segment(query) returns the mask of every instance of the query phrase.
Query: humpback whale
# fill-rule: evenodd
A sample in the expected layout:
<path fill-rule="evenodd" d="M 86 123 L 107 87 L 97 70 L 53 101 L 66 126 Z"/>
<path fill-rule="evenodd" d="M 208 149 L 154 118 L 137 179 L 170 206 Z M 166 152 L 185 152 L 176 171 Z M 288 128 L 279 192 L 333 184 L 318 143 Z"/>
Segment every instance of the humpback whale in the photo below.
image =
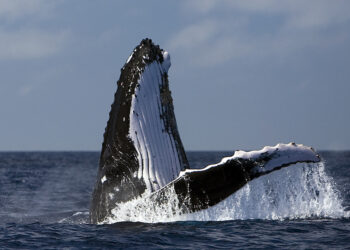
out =
<path fill-rule="evenodd" d="M 201 169 L 191 169 L 178 131 L 171 92 L 169 88 L 168 71 L 171 65 L 169 53 L 153 43 L 151 39 L 144 39 L 133 51 L 121 70 L 120 78 L 117 82 L 117 88 L 105 131 L 100 157 L 96 183 L 93 191 L 90 209 L 90 223 L 103 223 L 108 217 L 112 215 L 112 211 L 117 205 L 145 195 L 157 206 L 168 200 L 166 193 L 170 190 L 174 190 L 179 202 L 174 209 L 183 213 L 188 213 L 205 209 L 220 202 L 238 190 L 250 181 L 258 177 L 300 162 L 319 162 L 320 158 L 313 148 L 294 143 L 284 144 L 278 144 L 272 147 L 265 147 L 260 150 L 248 152 L 242 151 L 235 151 L 233 156 L 223 158 L 219 163 L 207 166 Z"/>

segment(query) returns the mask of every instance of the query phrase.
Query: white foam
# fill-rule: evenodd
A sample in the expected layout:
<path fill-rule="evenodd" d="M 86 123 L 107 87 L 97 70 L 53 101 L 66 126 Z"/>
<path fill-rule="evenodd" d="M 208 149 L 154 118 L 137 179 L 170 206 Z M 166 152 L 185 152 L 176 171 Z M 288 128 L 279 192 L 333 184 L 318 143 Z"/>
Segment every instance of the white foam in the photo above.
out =
<path fill-rule="evenodd" d="M 262 219 L 279 220 L 287 218 L 293 219 L 298 218 L 325 217 L 337 218 L 344 217 L 349 217 L 349 213 L 344 211 L 341 199 L 338 192 L 335 188 L 332 179 L 325 174 L 323 162 L 316 164 L 296 164 L 300 166 L 293 166 L 256 179 L 246 185 L 241 189 L 224 201 L 206 210 L 187 215 L 187 219 L 192 220 L 231 220 Z"/>
<path fill-rule="evenodd" d="M 111 212 L 115 215 L 107 219 L 102 223 L 114 223 L 122 221 L 144 222 L 149 223 L 179 221 L 212 221 L 235 220 L 258 219 L 276 220 L 319 217 L 334 218 L 350 217 L 350 214 L 344 210 L 340 196 L 334 185 L 332 178 L 328 177 L 325 172 L 323 163 L 313 164 L 301 164 L 280 170 L 254 180 L 232 195 L 225 200 L 212 207 L 195 213 L 187 214 L 180 214 L 175 208 L 179 206 L 176 194 L 170 189 L 167 195 L 168 201 L 159 207 L 154 205 L 146 195 L 141 198 L 117 205 L 117 207 Z"/>

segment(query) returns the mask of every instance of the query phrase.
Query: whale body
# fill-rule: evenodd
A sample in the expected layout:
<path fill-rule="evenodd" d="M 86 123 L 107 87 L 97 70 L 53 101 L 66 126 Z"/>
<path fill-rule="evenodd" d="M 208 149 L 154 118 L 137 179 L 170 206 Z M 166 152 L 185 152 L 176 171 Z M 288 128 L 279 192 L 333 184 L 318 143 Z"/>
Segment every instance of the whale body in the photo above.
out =
<path fill-rule="evenodd" d="M 293 143 L 285 144 L 278 144 L 273 147 L 265 147 L 261 150 L 248 152 L 242 151 L 237 151 L 230 157 L 223 158 L 219 163 L 208 166 L 202 169 L 190 169 L 184 148 L 180 138 L 176 122 L 171 92 L 169 88 L 168 71 L 171 65 L 169 53 L 161 49 L 149 39 L 144 39 L 133 51 L 121 71 L 120 77 L 104 135 L 98 170 L 97 179 L 93 193 L 90 210 L 90 223 L 101 223 L 111 216 L 113 208 L 117 205 L 145 195 L 156 205 L 166 202 L 168 189 L 174 190 L 179 202 L 174 209 L 186 213 L 193 212 L 213 206 L 226 198 L 238 190 L 250 181 L 258 177 L 299 162 L 320 162 L 320 157 L 312 148 Z"/>

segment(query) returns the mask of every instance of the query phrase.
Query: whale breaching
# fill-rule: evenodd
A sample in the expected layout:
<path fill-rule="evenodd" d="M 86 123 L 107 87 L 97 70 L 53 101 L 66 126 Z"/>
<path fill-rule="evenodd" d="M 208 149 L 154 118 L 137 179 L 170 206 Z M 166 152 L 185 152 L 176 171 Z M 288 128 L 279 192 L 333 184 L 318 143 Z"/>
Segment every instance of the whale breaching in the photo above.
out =
<path fill-rule="evenodd" d="M 201 169 L 190 169 L 186 155 L 177 127 L 171 93 L 169 88 L 168 73 L 171 64 L 169 53 L 161 49 L 149 39 L 144 39 L 133 51 L 121 70 L 120 78 L 117 83 L 118 87 L 114 99 L 105 131 L 100 158 L 96 184 L 93 192 L 90 210 L 90 223 L 103 223 L 111 214 L 116 205 L 146 195 L 156 206 L 167 200 L 166 192 L 170 189 L 174 190 L 179 202 L 175 205 L 174 209 L 186 213 L 198 211 L 217 204 L 238 190 L 250 181 L 258 177 L 291 165 L 302 162 L 319 162 L 320 158 L 312 148 L 299 144 L 292 143 L 286 144 L 278 144 L 273 147 L 265 147 L 261 150 L 248 152 L 242 151 L 236 151 L 232 156 L 223 158 L 219 163 L 207 166 Z"/>

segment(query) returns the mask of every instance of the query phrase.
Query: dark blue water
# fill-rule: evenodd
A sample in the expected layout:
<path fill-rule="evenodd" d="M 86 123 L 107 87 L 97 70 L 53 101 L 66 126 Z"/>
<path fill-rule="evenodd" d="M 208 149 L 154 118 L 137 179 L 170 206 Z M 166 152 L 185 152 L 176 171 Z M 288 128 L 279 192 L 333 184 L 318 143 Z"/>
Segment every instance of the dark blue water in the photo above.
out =
<path fill-rule="evenodd" d="M 87 249 L 98 248 L 181 248 L 185 249 L 200 248 L 271 248 L 284 249 L 288 248 L 341 249 L 350 248 L 350 220 L 348 215 L 350 208 L 350 152 L 320 152 L 325 161 L 324 172 L 308 173 L 304 175 L 306 184 L 298 181 L 299 175 L 293 175 L 293 171 L 307 171 L 305 167 L 298 169 L 289 168 L 251 185 L 234 198 L 225 205 L 235 207 L 234 211 L 229 208 L 212 210 L 208 217 L 209 221 L 203 221 L 204 216 L 188 217 L 194 219 L 202 218 L 202 221 L 187 220 L 162 223 L 121 222 L 107 225 L 92 225 L 88 223 L 88 208 L 97 170 L 99 154 L 94 152 L 58 152 L 42 153 L 25 152 L 21 153 L 0 153 L 0 248 L 6 249 L 13 248 L 28 249 L 83 248 Z M 223 152 L 190 152 L 188 156 L 192 166 L 198 168 L 218 161 L 223 157 L 231 154 Z M 306 196 L 304 189 L 288 188 L 292 184 L 297 185 L 305 184 L 311 191 Z M 234 218 L 237 210 L 241 213 L 237 218 L 247 218 L 221 221 L 226 216 Z M 283 193 L 283 197 L 275 196 L 278 192 Z M 283 185 L 287 187 L 283 192 Z M 240 206 L 245 208 L 239 211 Z M 258 201 L 260 196 L 263 201 Z"/>

